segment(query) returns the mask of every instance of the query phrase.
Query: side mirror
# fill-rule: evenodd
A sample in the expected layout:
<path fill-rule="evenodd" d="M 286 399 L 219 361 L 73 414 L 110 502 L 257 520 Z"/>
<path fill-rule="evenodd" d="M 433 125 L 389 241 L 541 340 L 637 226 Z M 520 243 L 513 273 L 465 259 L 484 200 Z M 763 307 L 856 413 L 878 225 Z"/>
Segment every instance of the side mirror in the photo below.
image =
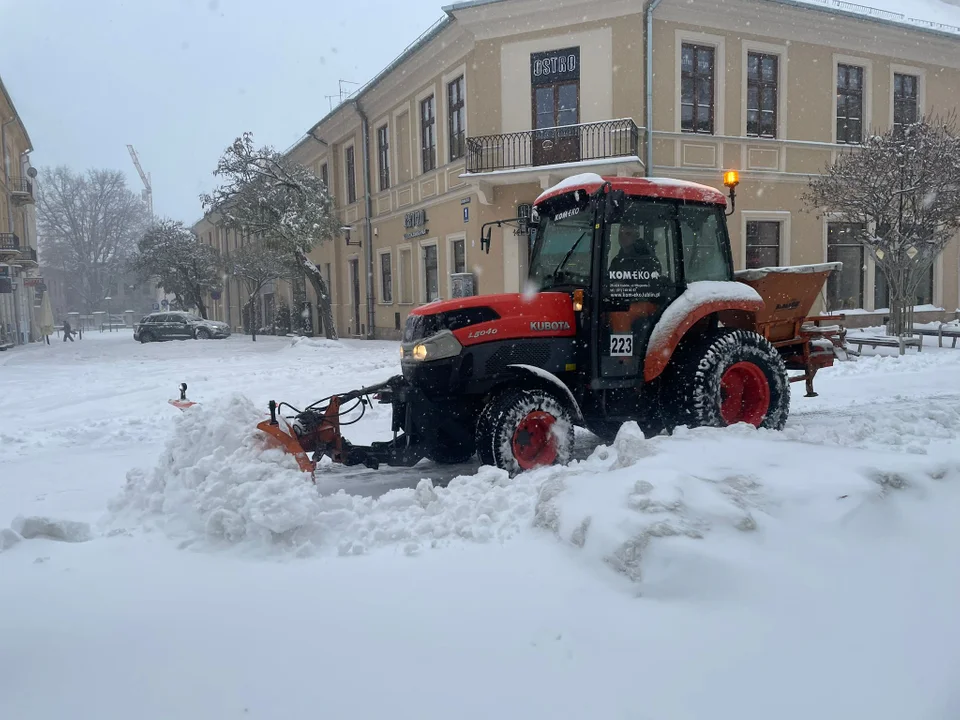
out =
<path fill-rule="evenodd" d="M 492 225 L 486 225 L 481 232 L 481 251 L 485 252 L 489 255 L 492 236 Z"/>
<path fill-rule="evenodd" d="M 606 194 L 606 202 L 604 212 L 604 219 L 607 224 L 614 222 L 619 216 L 623 208 L 626 195 L 623 190 L 612 190 Z"/>

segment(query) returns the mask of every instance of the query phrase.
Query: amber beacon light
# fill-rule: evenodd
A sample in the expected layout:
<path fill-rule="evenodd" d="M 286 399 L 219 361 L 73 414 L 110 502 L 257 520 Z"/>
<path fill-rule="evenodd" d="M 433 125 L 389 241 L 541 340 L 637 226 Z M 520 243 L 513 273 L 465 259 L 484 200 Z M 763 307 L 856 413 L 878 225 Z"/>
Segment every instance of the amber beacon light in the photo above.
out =
<path fill-rule="evenodd" d="M 726 213 L 728 217 L 735 212 L 735 190 L 739 183 L 739 172 L 736 170 L 728 170 L 723 173 L 723 184 L 729 189 L 730 207 L 730 211 Z"/>

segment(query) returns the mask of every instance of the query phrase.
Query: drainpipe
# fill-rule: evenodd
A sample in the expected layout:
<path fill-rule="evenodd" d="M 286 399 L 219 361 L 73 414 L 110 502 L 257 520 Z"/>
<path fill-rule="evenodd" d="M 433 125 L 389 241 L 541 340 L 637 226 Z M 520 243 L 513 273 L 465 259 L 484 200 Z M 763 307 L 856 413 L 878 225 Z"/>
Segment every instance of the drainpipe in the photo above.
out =
<path fill-rule="evenodd" d="M 6 126 L 14 122 L 17 117 L 12 117 L 0 124 L 0 160 L 3 164 L 3 170 L 6 192 L 6 205 L 8 212 L 8 232 L 14 233 L 15 229 L 12 208 L 12 203 L 10 189 L 10 177 L 7 168 Z"/>
<path fill-rule="evenodd" d="M 646 100 L 645 104 L 646 148 L 645 156 L 646 176 L 652 176 L 653 146 L 653 71 L 652 67 L 653 57 L 653 13 L 663 0 L 650 0 L 645 7 L 646 36 L 645 49 L 646 56 L 645 65 L 646 78 L 645 83 Z"/>
<path fill-rule="evenodd" d="M 365 210 L 364 233 L 364 254 L 367 267 L 367 289 L 366 293 L 367 311 L 367 339 L 374 339 L 375 312 L 374 303 L 374 270 L 372 246 L 372 201 L 370 187 L 369 128 L 368 118 L 356 99 L 353 103 L 361 119 L 362 127 L 362 159 L 364 170 L 364 194 Z"/>

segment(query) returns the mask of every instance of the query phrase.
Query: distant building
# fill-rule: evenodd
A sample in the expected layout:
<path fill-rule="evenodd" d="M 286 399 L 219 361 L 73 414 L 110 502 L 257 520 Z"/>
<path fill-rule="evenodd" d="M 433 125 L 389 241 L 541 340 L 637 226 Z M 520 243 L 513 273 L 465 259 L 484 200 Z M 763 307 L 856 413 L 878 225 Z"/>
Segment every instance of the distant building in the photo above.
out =
<path fill-rule="evenodd" d="M 960 111 L 960 7 L 936 2 L 940 15 L 918 19 L 857 4 L 792 0 L 665 0 L 657 3 L 622 0 L 571 0 L 555 7 L 527 0 L 470 0 L 447 7 L 445 16 L 364 87 L 320 120 L 287 154 L 327 182 L 349 235 L 317 248 L 311 257 L 329 279 L 340 334 L 396 338 L 410 310 L 432 300 L 452 297 L 455 274 L 473 274 L 477 293 L 516 292 L 523 287 L 531 244 L 509 227 L 494 229 L 490 254 L 480 252 L 479 231 L 483 222 L 518 216 L 547 187 L 574 173 L 676 177 L 722 188 L 721 170 L 739 169 L 742 182 L 730 230 L 736 268 L 842 260 L 844 268 L 828 284 L 817 309 L 852 310 L 861 321 L 878 323 L 889 298 L 883 279 L 861 246 L 845 242 L 850 228 L 804 211 L 801 196 L 810 177 L 871 132 L 910 122 L 926 112 Z M 936 262 L 916 304 L 947 310 L 917 314 L 917 319 L 951 315 L 960 304 L 960 242 L 954 241 Z M 193 229 L 202 240 L 228 252 L 238 239 L 204 218 Z M 237 325 L 239 291 L 228 286 L 217 312 Z"/>
<path fill-rule="evenodd" d="M 20 345 L 40 338 L 34 310 L 39 290 L 36 221 L 33 171 L 29 161 L 29 154 L 35 148 L 6 88 L 0 78 L 0 152 L 2 163 L 0 167 L 0 346 Z"/>

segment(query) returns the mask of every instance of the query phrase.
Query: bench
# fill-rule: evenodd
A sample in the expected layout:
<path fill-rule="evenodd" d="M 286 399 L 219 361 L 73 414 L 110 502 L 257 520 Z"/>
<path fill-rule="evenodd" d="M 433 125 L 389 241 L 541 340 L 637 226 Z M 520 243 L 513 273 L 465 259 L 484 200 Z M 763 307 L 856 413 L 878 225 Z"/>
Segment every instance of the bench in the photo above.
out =
<path fill-rule="evenodd" d="M 904 355 L 907 347 L 917 347 L 918 352 L 922 352 L 923 336 L 911 337 L 881 336 L 859 335 L 848 335 L 846 339 L 848 345 L 857 345 L 857 355 L 862 354 L 862 346 L 867 345 L 874 349 L 878 347 L 888 347 L 899 348 L 899 355 Z"/>
<path fill-rule="evenodd" d="M 952 338 L 952 343 L 951 347 L 955 349 L 957 345 L 957 341 L 960 336 L 960 325 L 950 325 L 942 322 L 938 328 L 915 328 L 913 331 L 919 334 L 938 338 L 938 346 L 943 348 L 943 337 Z"/>

